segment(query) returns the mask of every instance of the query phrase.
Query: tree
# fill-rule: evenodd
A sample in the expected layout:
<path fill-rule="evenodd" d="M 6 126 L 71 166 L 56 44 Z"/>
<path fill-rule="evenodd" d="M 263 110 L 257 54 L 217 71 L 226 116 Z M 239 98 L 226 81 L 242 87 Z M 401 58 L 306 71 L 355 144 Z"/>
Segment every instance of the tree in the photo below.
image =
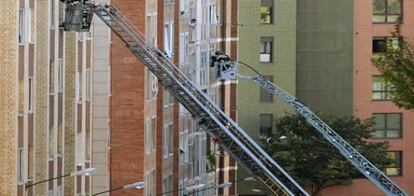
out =
<path fill-rule="evenodd" d="M 377 56 L 372 59 L 373 64 L 376 66 L 383 75 L 386 81 L 390 82 L 393 86 L 393 102 L 399 107 L 407 109 L 414 109 L 414 46 L 404 37 L 401 34 L 400 26 L 397 25 L 395 30 L 392 34 L 393 38 L 399 41 L 399 44 L 395 44 L 395 42 L 388 42 L 382 45 L 384 52 L 383 54 Z"/>
<path fill-rule="evenodd" d="M 357 178 L 363 178 L 363 176 L 339 153 L 337 149 L 324 139 L 323 136 L 307 123 L 305 119 L 297 114 L 288 115 L 277 120 L 276 126 L 278 134 L 272 137 L 277 139 L 266 140 L 265 145 L 269 153 L 301 184 L 312 189 L 312 194 L 315 195 L 321 190 L 329 186 L 352 183 L 352 179 Z M 371 142 L 373 124 L 372 120 L 361 121 L 360 119 L 353 117 L 345 117 L 341 118 L 332 116 L 321 115 L 321 119 L 331 126 L 333 129 L 376 166 L 381 169 L 384 165 L 391 164 L 391 160 L 387 158 L 386 151 L 389 145 L 385 142 Z"/>

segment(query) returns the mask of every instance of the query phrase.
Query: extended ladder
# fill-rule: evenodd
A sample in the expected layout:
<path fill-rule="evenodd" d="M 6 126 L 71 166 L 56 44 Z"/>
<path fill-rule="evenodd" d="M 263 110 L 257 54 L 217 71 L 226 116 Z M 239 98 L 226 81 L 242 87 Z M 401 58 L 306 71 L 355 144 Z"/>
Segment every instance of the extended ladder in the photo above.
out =
<path fill-rule="evenodd" d="M 250 66 L 242 62 L 238 62 L 247 66 L 259 75 L 252 77 L 246 77 L 252 80 L 256 83 L 262 88 L 274 95 L 278 97 L 288 104 L 295 108 L 298 113 L 306 119 L 306 121 L 322 134 L 326 140 L 336 147 L 343 156 L 350 162 L 364 175 L 379 188 L 388 195 L 395 195 L 404 196 L 408 195 L 404 190 L 399 187 L 390 179 L 370 162 L 354 148 L 349 144 L 339 135 L 308 108 L 294 97 L 273 83 L 265 79 L 260 73 L 255 70 Z"/>
<path fill-rule="evenodd" d="M 193 116 L 204 129 L 211 135 L 220 138 L 218 142 L 232 157 L 247 168 L 256 176 L 276 195 L 309 195 L 297 183 L 248 135 L 232 120 L 213 103 L 208 99 L 206 95 L 195 86 L 159 49 L 155 47 L 146 40 L 144 34 L 131 24 L 127 18 L 120 10 L 113 6 L 97 5 L 94 9 L 95 14 L 98 15 L 127 46 L 135 56 L 139 58 L 152 73 L 155 74 L 164 87 L 170 91 L 174 96 Z"/>

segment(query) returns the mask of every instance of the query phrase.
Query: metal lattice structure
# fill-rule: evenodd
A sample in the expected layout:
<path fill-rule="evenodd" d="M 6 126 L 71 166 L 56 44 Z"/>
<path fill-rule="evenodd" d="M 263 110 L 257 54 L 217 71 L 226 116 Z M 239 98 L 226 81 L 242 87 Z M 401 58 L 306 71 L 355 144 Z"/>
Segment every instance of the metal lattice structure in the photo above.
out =
<path fill-rule="evenodd" d="M 218 144 L 226 150 L 226 152 L 240 164 L 244 166 L 254 175 L 263 182 L 272 193 L 276 195 L 308 195 L 308 193 L 271 158 L 257 143 L 214 103 L 177 68 L 162 52 L 147 41 L 143 33 L 136 28 L 119 9 L 113 6 L 98 5 L 93 8 L 96 15 L 99 16 L 126 45 L 135 56 L 142 61 L 147 68 L 154 74 L 155 74 L 164 87 L 190 112 L 203 129 L 207 131 L 209 135 L 219 138 Z M 88 6 L 95 6 L 91 4 Z"/>
<path fill-rule="evenodd" d="M 260 75 L 259 76 L 251 77 L 250 79 L 257 83 L 261 87 L 273 95 L 278 97 L 291 106 L 295 108 L 298 113 L 305 118 L 307 122 L 311 125 L 323 135 L 325 139 L 338 149 L 341 154 L 351 163 L 365 176 L 379 188 L 388 195 L 393 195 L 404 196 L 409 195 L 390 179 L 370 162 L 331 128 L 324 122 L 315 114 L 308 108 L 294 97 L 276 85 L 270 82 Z"/>
<path fill-rule="evenodd" d="M 219 138 L 218 142 L 220 146 L 224 148 L 230 156 L 244 166 L 267 186 L 271 192 L 277 195 L 308 195 L 308 193 L 265 152 L 254 140 L 217 106 L 199 89 L 157 48 L 148 42 L 142 32 L 137 29 L 119 9 L 113 6 L 100 5 L 96 6 L 90 3 L 83 5 L 83 10 L 90 10 L 96 14 L 126 45 L 135 56 L 142 61 L 147 68 L 154 74 L 168 91 L 186 108 L 209 135 Z M 383 191 L 388 195 L 399 195 L 404 196 L 409 194 L 405 192 L 350 145 L 308 108 L 288 93 L 264 78 L 260 75 L 249 78 L 272 94 L 280 98 L 293 107 L 334 146 L 338 149 L 343 156 L 349 161 L 364 175 Z"/>

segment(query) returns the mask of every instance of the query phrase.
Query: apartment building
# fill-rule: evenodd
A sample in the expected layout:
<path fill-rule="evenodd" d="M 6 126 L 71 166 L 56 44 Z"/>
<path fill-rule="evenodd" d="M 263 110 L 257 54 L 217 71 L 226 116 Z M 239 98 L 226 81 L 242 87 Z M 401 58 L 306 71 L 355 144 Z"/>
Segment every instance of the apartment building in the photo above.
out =
<path fill-rule="evenodd" d="M 296 61 L 296 23 L 297 1 L 273 0 L 239 0 L 239 49 L 238 47 L 240 61 L 250 65 L 255 69 L 261 73 L 268 79 L 275 82 L 290 93 L 295 95 L 297 86 L 296 84 L 297 80 L 296 75 L 297 68 Z M 286 114 L 293 111 L 289 106 L 259 87 L 253 81 L 238 78 L 237 95 L 238 122 L 241 127 L 260 143 L 264 141 L 276 132 L 274 125 L 273 120 Z M 256 182 L 246 182 L 240 181 L 238 187 L 238 191 L 239 195 L 267 195 L 271 193 L 265 193 L 266 189 Z M 254 72 L 240 64 L 238 70 L 241 74 L 249 76 L 255 76 Z M 239 169 L 238 175 L 238 179 L 242 179 L 250 175 L 245 170 Z"/>
<path fill-rule="evenodd" d="M 390 100 L 391 85 L 384 80 L 379 72 L 371 63 L 371 59 L 382 52 L 379 45 L 393 40 L 389 39 L 396 23 L 401 25 L 403 35 L 412 40 L 412 16 L 413 2 L 404 0 L 339 1 L 313 0 L 315 1 L 298 0 L 291 10 L 286 7 L 293 1 L 265 1 L 240 1 L 239 7 L 240 11 L 240 46 L 239 50 L 240 60 L 249 64 L 272 80 L 269 75 L 273 75 L 273 81 L 297 97 L 313 110 L 340 116 L 353 115 L 365 119 L 373 117 L 376 123 L 374 135 L 376 141 L 386 141 L 390 143 L 389 156 L 396 160 L 394 164 L 386 165 L 384 172 L 409 193 L 414 192 L 409 184 L 413 179 L 413 164 L 410 160 L 412 155 L 411 144 L 413 138 L 407 133 L 412 127 L 413 112 L 397 108 Z M 254 93 L 250 90 L 243 94 L 246 89 L 255 89 L 254 84 L 250 84 L 246 81 L 239 80 L 238 97 L 239 121 L 242 127 L 255 133 L 257 138 L 266 138 L 266 134 L 259 136 L 264 133 L 274 132 L 272 119 L 290 111 L 267 94 L 258 90 Z M 370 182 L 362 179 L 356 179 L 352 185 L 330 187 L 323 191 L 322 195 L 379 195 L 383 194 Z M 253 104 L 255 99 L 266 103 L 262 103 L 266 108 Z M 252 194 L 241 190 L 240 194 Z M 246 73 L 244 68 L 240 68 L 241 73 Z M 265 60 L 273 63 L 264 64 Z M 280 40 L 274 41 L 275 37 Z"/>
<path fill-rule="evenodd" d="M 392 86 L 383 79 L 380 72 L 372 65 L 371 60 L 383 52 L 379 44 L 392 41 L 391 34 L 395 29 L 395 25 L 401 25 L 403 35 L 410 41 L 414 39 L 413 16 L 414 2 L 406 0 L 376 0 L 372 1 L 353 1 L 353 8 L 354 12 L 353 49 L 353 114 L 364 119 L 374 117 L 376 124 L 374 128 L 374 141 L 387 141 L 390 145 L 388 155 L 395 161 L 392 165 L 385 165 L 384 172 L 402 188 L 410 194 L 414 194 L 414 189 L 412 185 L 414 178 L 414 164 L 411 158 L 414 156 L 413 145 L 414 138 L 410 133 L 414 125 L 413 119 L 414 113 L 400 108 L 391 102 L 390 92 L 392 91 Z M 382 193 L 371 183 L 366 180 L 358 180 L 349 186 L 332 187 L 323 193 L 329 195 L 334 192 L 340 195 L 381 195 Z"/>
<path fill-rule="evenodd" d="M 64 13 L 64 6 L 57 0 L 7 0 L 1 2 L 3 14 L 1 15 L 3 40 L 2 50 L 1 93 L 1 137 L 2 142 L 1 165 L 1 195 L 63 195 L 86 194 L 90 193 L 89 177 L 66 177 L 33 186 L 28 185 L 90 167 L 91 111 L 91 69 L 92 63 L 91 50 L 92 40 L 90 34 L 65 33 L 59 26 L 63 21 Z"/>
<path fill-rule="evenodd" d="M 145 190 L 121 190 L 111 194 L 116 195 L 157 195 L 165 193 L 169 195 L 184 195 L 186 187 L 203 184 L 208 187 L 219 183 L 216 173 L 226 174 L 230 169 L 223 170 L 216 167 L 220 158 L 224 169 L 224 160 L 229 161 L 228 155 L 216 155 L 213 146 L 209 151 L 210 141 L 205 131 L 200 128 L 187 110 L 177 102 L 169 91 L 160 85 L 156 77 L 139 61 L 128 50 L 115 35 L 112 35 L 111 54 L 110 60 L 111 68 L 110 131 L 110 152 L 109 157 L 110 187 L 116 187 L 138 181 L 146 181 Z M 218 37 L 220 30 L 218 19 L 220 15 L 218 11 L 220 2 L 215 0 L 206 1 L 195 0 L 168 1 L 164 0 L 126 0 L 110 2 L 121 9 L 134 25 L 145 32 L 147 39 L 162 51 L 196 84 L 214 100 L 225 100 L 222 93 L 216 93 L 220 90 L 215 82 L 215 72 L 209 66 L 209 57 L 213 50 L 221 48 L 221 41 Z M 216 191 L 230 191 L 211 189 L 199 193 L 209 195 L 216 195 Z M 208 151 L 217 157 L 217 161 L 209 162 L 207 158 Z M 230 178 L 222 176 L 221 183 Z"/>

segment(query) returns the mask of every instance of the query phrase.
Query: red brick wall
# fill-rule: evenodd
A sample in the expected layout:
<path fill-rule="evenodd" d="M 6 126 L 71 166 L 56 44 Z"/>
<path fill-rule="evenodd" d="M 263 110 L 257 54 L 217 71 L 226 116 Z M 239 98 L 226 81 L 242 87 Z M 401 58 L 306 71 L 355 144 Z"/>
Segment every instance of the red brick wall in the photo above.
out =
<path fill-rule="evenodd" d="M 113 188 L 137 181 L 144 181 L 144 175 L 144 108 L 145 98 L 144 94 L 145 82 L 145 74 L 143 64 L 136 59 L 115 34 L 112 34 L 113 40 L 111 48 L 112 96 L 110 105 L 111 125 L 111 143 L 110 166 L 110 173 L 111 177 L 110 182 L 111 188 Z M 113 0 L 112 3 L 120 8 L 128 17 L 140 30 L 144 30 L 145 26 L 145 0 Z M 143 190 L 122 190 L 111 193 L 113 195 L 143 195 Z"/>

